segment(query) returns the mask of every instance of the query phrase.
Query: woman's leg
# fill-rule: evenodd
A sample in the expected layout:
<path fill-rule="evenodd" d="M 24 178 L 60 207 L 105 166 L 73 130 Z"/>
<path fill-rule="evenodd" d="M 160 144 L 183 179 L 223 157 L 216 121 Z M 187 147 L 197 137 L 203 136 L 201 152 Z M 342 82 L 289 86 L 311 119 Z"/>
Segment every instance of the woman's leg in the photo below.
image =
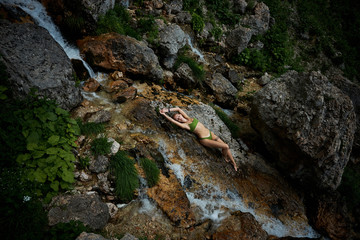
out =
<path fill-rule="evenodd" d="M 228 158 L 231 160 L 233 165 L 235 169 L 235 171 L 237 171 L 237 167 L 230 150 L 228 144 L 227 144 L 214 134 L 212 132 L 212 138 L 213 140 L 208 139 L 204 139 L 200 140 L 200 143 L 205 146 L 207 147 L 216 148 L 222 148 L 222 152 L 227 162 L 229 161 Z"/>

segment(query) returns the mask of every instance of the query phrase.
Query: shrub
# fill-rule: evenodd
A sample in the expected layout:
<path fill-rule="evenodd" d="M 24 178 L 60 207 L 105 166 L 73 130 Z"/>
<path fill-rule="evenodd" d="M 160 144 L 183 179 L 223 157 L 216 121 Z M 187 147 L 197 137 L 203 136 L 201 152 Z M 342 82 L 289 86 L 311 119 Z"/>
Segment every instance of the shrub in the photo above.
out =
<path fill-rule="evenodd" d="M 80 157 L 79 160 L 80 169 L 84 169 L 88 167 L 90 163 L 90 159 L 87 155 L 86 157 Z"/>
<path fill-rule="evenodd" d="M 232 137 L 237 138 L 241 137 L 240 136 L 240 127 L 233 122 L 222 109 L 212 104 L 209 105 L 214 109 L 216 113 L 219 117 L 225 124 L 229 129 L 231 133 Z"/>
<path fill-rule="evenodd" d="M 193 13 L 192 16 L 192 21 L 191 19 L 192 27 L 192 28 L 195 32 L 200 33 L 202 32 L 205 25 L 204 21 L 203 21 L 202 17 L 195 13 Z"/>
<path fill-rule="evenodd" d="M 145 172 L 146 178 L 150 188 L 154 186 L 158 183 L 160 174 L 160 171 L 154 162 L 149 159 L 145 158 L 141 158 L 140 161 L 140 163 L 142 167 Z"/>
<path fill-rule="evenodd" d="M 91 143 L 91 150 L 92 152 L 95 156 L 100 155 L 105 155 L 110 153 L 111 151 L 112 142 L 109 142 L 107 138 L 103 137 L 102 137 L 94 139 Z"/>
<path fill-rule="evenodd" d="M 133 199 L 135 189 L 139 187 L 138 173 L 134 165 L 134 161 L 128 157 L 127 153 L 123 151 L 120 151 L 111 157 L 111 170 L 115 176 L 115 193 L 121 200 L 125 201 L 129 201 Z"/>
<path fill-rule="evenodd" d="M 158 37 L 158 33 L 159 34 L 158 28 L 155 22 L 155 18 L 153 16 L 149 15 L 150 16 L 146 16 L 139 19 L 137 23 L 137 30 L 141 36 L 145 34 L 146 34 L 148 42 L 153 44 Z"/>
<path fill-rule="evenodd" d="M 233 26 L 237 24 L 240 20 L 240 15 L 236 14 L 231 11 L 230 2 L 227 0 L 205 0 L 206 5 L 208 9 L 209 10 L 210 10 L 221 23 Z"/>
<path fill-rule="evenodd" d="M 205 75 L 205 71 L 203 70 L 203 66 L 198 64 L 195 60 L 190 57 L 186 56 L 183 54 L 179 54 L 176 61 L 174 65 L 174 69 L 176 70 L 181 64 L 182 63 L 186 63 L 191 69 L 195 78 L 199 81 L 201 81 L 204 79 Z"/>
<path fill-rule="evenodd" d="M 77 122 L 81 132 L 81 134 L 83 134 L 87 136 L 91 135 L 95 135 L 104 132 L 105 128 L 105 124 L 103 123 L 88 122 L 84 123 L 80 120 L 82 119 L 77 119 Z"/>
<path fill-rule="evenodd" d="M 83 232 L 90 232 L 91 230 L 92 229 L 86 226 L 81 222 L 72 220 L 66 223 L 59 223 L 51 227 L 46 238 L 46 239 L 57 240 L 68 240 L 75 239 Z"/>

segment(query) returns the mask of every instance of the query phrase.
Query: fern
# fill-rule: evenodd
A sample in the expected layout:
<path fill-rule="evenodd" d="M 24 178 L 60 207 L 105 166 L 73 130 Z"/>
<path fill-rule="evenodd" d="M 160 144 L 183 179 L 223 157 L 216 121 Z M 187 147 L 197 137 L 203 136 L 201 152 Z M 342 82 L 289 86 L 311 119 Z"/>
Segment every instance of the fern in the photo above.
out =
<path fill-rule="evenodd" d="M 140 161 L 141 166 L 145 172 L 146 178 L 150 188 L 151 187 L 155 186 L 158 183 L 159 179 L 160 170 L 159 169 L 154 162 L 149 159 L 145 158 L 141 158 Z"/>

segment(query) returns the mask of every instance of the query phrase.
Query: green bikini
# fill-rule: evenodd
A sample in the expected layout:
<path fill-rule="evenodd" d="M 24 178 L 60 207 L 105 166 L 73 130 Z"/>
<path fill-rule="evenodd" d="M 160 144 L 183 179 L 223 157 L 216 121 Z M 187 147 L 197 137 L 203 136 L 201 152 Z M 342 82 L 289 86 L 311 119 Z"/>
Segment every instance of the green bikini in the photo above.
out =
<path fill-rule="evenodd" d="M 195 118 L 194 118 L 192 122 L 189 124 L 190 130 L 191 132 L 195 132 L 194 131 L 199 121 Z M 200 140 L 208 139 L 212 140 L 212 135 L 210 130 L 209 129 L 210 135 L 210 136 L 204 138 L 200 138 Z"/>

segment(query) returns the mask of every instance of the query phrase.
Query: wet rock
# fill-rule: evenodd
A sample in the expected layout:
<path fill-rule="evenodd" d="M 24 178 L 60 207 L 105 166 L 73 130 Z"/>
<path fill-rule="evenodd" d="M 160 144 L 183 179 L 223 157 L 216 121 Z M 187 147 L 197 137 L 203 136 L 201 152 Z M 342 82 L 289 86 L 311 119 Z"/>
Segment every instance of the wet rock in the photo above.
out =
<path fill-rule="evenodd" d="M 6 19 L 12 22 L 13 23 L 34 23 L 34 22 L 33 18 L 20 8 L 12 4 L 2 3 L 0 3 L 0 10 L 3 17 L 2 18 L 2 19 Z"/>
<path fill-rule="evenodd" d="M 340 183 L 344 169 L 348 161 L 352 146 L 356 124 L 354 109 L 351 100 L 340 90 L 332 85 L 326 77 L 317 72 L 307 73 L 299 73 L 291 71 L 268 84 L 255 95 L 250 116 L 252 125 L 260 134 L 268 150 L 276 157 L 279 167 L 304 186 L 336 189 Z"/>
<path fill-rule="evenodd" d="M 105 123 L 110 121 L 111 119 L 111 113 L 109 111 L 105 110 L 101 109 L 103 110 L 101 110 L 91 113 L 86 114 L 85 118 L 87 122 L 100 123 Z"/>
<path fill-rule="evenodd" d="M 165 213 L 174 224 L 181 227 L 188 228 L 195 223 L 195 218 L 194 214 L 191 209 L 189 200 L 188 199 L 180 184 L 174 175 L 172 175 L 168 178 L 161 174 L 160 178 L 159 183 L 155 186 L 147 190 L 148 196 L 154 200 L 158 205 L 161 210 Z"/>
<path fill-rule="evenodd" d="M 90 77 L 89 73 L 85 67 L 82 61 L 78 59 L 71 59 L 71 62 L 76 73 L 76 76 L 81 80 L 85 80 L 89 78 Z"/>
<path fill-rule="evenodd" d="M 124 76 L 122 72 L 120 71 L 116 71 L 112 73 L 111 72 L 110 76 L 114 81 L 121 80 Z"/>
<path fill-rule="evenodd" d="M 102 236 L 98 234 L 90 233 L 83 232 L 75 239 L 78 240 L 108 240 L 110 239 L 105 238 Z"/>
<path fill-rule="evenodd" d="M 86 61 L 90 63 L 90 65 L 103 68 L 109 70 L 118 70 L 124 73 L 134 75 L 134 76 L 145 77 L 154 80 L 158 80 L 162 79 L 163 71 L 159 64 L 158 59 L 153 50 L 149 48 L 146 44 L 133 38 L 115 33 L 109 33 L 94 37 L 87 37 L 77 42 L 80 49 L 81 53 L 85 55 Z"/>
<path fill-rule="evenodd" d="M 87 92 L 94 92 L 98 91 L 100 87 L 100 83 L 94 79 L 92 78 L 90 78 L 90 79 L 86 81 L 83 87 L 83 90 Z"/>
<path fill-rule="evenodd" d="M 95 173 L 102 173 L 107 171 L 109 165 L 109 161 L 108 157 L 101 155 L 98 156 L 91 160 L 89 166 L 89 170 Z"/>
<path fill-rule="evenodd" d="M 82 222 L 93 229 L 102 229 L 108 221 L 109 217 L 109 213 L 108 208 L 106 204 L 101 202 L 99 196 L 95 195 L 85 195 L 60 195 L 53 198 L 50 205 L 51 207 L 48 214 L 49 225 L 52 226 L 56 224 L 61 222 L 66 223 L 72 220 L 78 220 Z"/>
<path fill-rule="evenodd" d="M 237 28 L 236 28 L 229 33 L 225 40 L 226 46 L 225 51 L 228 58 L 241 53 L 248 45 L 250 41 L 253 34 L 253 30 L 249 28 L 247 28 L 241 26 Z"/>
<path fill-rule="evenodd" d="M 32 88 L 38 89 L 36 94 L 54 99 L 63 108 L 69 110 L 77 106 L 82 100 L 80 89 L 75 86 L 75 82 L 73 76 L 73 68 L 70 60 L 60 46 L 44 28 L 29 23 L 21 24 L 13 24 L 6 20 L 0 20 L 0 43 L 1 47 L 0 51 L 1 57 L 1 61 L 5 64 L 9 77 L 8 82 L 15 98 L 20 99 L 24 99 L 30 92 Z"/>
<path fill-rule="evenodd" d="M 160 53 L 162 57 L 162 63 L 163 63 L 165 67 L 169 69 L 173 67 L 174 64 L 179 50 L 186 45 L 187 41 L 187 37 L 183 30 L 177 25 L 176 24 L 172 24 L 172 25 L 167 26 L 162 29 L 159 34 L 159 45 Z"/>
<path fill-rule="evenodd" d="M 113 101 L 118 103 L 122 103 L 128 100 L 134 100 L 137 94 L 137 89 L 135 87 L 131 86 L 127 88 L 119 91 L 115 94 L 112 97 Z"/>
<path fill-rule="evenodd" d="M 119 91 L 121 89 L 125 89 L 129 86 L 127 82 L 123 80 L 115 80 L 117 81 L 113 81 L 109 83 L 109 88 L 108 92 Z"/>
<path fill-rule="evenodd" d="M 182 63 L 179 67 L 174 74 L 174 78 L 178 84 L 179 85 L 186 88 L 194 88 L 197 82 L 194 78 L 193 75 L 192 69 L 186 63 Z"/>
<path fill-rule="evenodd" d="M 250 213 L 243 213 L 239 211 L 232 213 L 232 215 L 224 220 L 221 225 L 212 236 L 214 240 L 223 240 L 227 239 L 240 240 L 246 239 L 253 240 L 266 240 L 268 236 L 266 232 L 261 228 L 261 226 Z"/>
<path fill-rule="evenodd" d="M 214 73 L 211 78 L 206 78 L 205 82 L 212 90 L 215 97 L 218 102 L 225 104 L 231 103 L 233 102 L 237 92 L 237 89 L 233 86 L 229 80 L 225 78 L 222 74 L 218 73 Z"/>

